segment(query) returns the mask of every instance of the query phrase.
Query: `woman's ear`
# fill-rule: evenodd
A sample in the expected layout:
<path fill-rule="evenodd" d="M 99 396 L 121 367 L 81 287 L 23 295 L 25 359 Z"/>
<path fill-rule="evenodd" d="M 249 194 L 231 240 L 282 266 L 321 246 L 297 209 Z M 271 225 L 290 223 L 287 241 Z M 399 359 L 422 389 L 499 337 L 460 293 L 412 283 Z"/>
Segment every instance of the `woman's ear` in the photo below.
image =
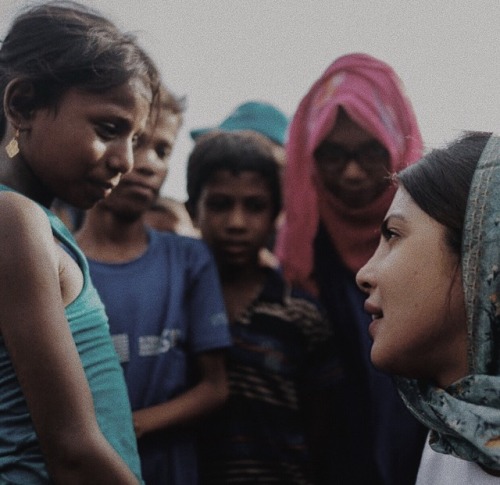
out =
<path fill-rule="evenodd" d="M 32 82 L 20 79 L 13 79 L 7 85 L 4 92 L 3 107 L 6 118 L 11 125 L 20 129 L 25 129 L 29 128 L 29 124 L 35 107 L 35 90 Z"/>

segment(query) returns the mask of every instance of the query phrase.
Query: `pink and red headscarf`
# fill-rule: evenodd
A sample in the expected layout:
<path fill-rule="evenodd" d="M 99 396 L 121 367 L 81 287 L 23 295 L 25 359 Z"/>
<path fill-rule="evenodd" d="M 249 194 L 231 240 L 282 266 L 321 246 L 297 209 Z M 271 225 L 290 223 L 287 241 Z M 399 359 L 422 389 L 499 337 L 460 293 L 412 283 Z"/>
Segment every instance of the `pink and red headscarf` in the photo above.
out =
<path fill-rule="evenodd" d="M 366 54 L 350 54 L 337 59 L 314 84 L 300 104 L 291 122 L 286 150 L 287 159 L 284 187 L 284 201 L 286 220 L 280 231 L 276 252 L 282 264 L 285 276 L 288 280 L 315 293 L 315 285 L 312 279 L 313 261 L 313 244 L 320 220 L 325 225 L 332 242 L 346 266 L 355 273 L 367 262 L 377 247 L 379 236 L 379 227 L 394 195 L 395 189 L 392 185 L 372 203 L 366 207 L 354 209 L 348 207 L 330 193 L 317 181 L 313 152 L 331 131 L 335 123 L 339 106 L 343 108 L 350 118 L 385 146 L 391 155 L 390 171 L 396 172 L 420 158 L 422 154 L 422 140 L 414 112 L 400 80 L 392 68 L 385 63 Z"/>

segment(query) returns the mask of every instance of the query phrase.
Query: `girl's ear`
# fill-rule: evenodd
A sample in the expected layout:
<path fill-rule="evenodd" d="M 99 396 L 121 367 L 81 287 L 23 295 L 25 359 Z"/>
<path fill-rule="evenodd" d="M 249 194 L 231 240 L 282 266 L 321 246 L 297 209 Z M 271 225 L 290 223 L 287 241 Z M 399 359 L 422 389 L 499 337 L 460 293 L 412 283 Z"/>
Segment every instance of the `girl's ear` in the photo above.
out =
<path fill-rule="evenodd" d="M 26 129 L 30 122 L 35 106 L 35 90 L 32 82 L 20 79 L 14 79 L 9 82 L 5 89 L 3 103 L 4 112 L 7 119 L 14 127 Z"/>

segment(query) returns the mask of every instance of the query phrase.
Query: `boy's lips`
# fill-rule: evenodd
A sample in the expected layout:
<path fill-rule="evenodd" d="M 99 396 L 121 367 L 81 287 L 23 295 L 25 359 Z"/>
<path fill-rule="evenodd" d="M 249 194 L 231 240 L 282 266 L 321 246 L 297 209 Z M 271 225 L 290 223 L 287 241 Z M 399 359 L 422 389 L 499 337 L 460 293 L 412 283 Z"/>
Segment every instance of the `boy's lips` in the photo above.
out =
<path fill-rule="evenodd" d="M 221 241 L 220 246 L 223 251 L 227 253 L 233 254 L 237 254 L 248 251 L 250 244 L 245 241 Z"/>
<path fill-rule="evenodd" d="M 123 179 L 121 183 L 121 186 L 128 188 L 133 191 L 138 193 L 151 195 L 152 194 L 156 194 L 157 191 L 156 188 L 151 186 L 151 185 L 140 182 L 132 181 Z"/>
<path fill-rule="evenodd" d="M 152 184 L 145 181 L 141 177 L 137 177 L 135 173 L 133 173 L 132 176 L 128 176 L 131 174 L 127 174 L 127 175 L 121 179 L 121 184 L 136 187 L 140 187 L 148 189 L 152 191 L 156 189 L 155 188 Z"/>
<path fill-rule="evenodd" d="M 246 242 L 240 241 L 224 241 L 220 244 L 225 248 L 246 248 L 250 245 Z"/>

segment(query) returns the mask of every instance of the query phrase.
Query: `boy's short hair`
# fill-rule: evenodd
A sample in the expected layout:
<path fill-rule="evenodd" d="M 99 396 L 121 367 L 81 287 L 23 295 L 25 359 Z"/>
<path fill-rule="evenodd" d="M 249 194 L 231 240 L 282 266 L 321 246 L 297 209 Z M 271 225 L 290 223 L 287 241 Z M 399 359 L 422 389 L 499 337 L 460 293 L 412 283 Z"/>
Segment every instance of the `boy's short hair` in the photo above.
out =
<path fill-rule="evenodd" d="M 150 115 L 150 123 L 155 124 L 159 116 L 164 113 L 170 113 L 178 119 L 178 127 L 180 128 L 183 122 L 184 114 L 186 107 L 186 97 L 178 97 L 173 93 L 162 83 L 159 87 L 157 95 L 152 104 Z"/>
<path fill-rule="evenodd" d="M 188 199 L 186 205 L 191 215 L 195 213 L 198 201 L 205 184 L 209 182 L 218 170 L 227 170 L 236 175 L 244 171 L 258 172 L 268 183 L 270 188 L 273 206 L 273 218 L 280 213 L 282 205 L 279 166 L 274 155 L 272 142 L 262 135 L 252 131 L 243 131 L 233 132 L 215 131 L 198 137 L 195 146 L 188 159 L 187 174 L 187 187 Z"/>

